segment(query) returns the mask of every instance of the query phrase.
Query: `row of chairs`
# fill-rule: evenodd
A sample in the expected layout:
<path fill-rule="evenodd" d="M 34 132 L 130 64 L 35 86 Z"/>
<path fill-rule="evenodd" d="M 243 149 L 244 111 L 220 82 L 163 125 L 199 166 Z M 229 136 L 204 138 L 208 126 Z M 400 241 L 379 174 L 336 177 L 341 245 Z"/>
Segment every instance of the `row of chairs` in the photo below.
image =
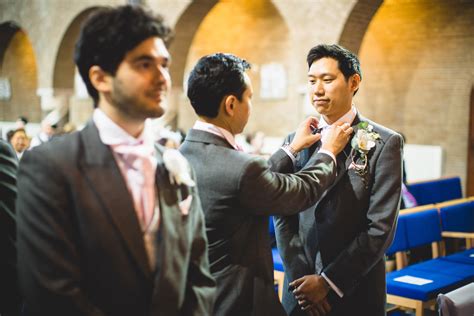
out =
<path fill-rule="evenodd" d="M 461 179 L 457 176 L 455 177 L 447 177 L 422 181 L 407 183 L 407 187 L 410 193 L 414 196 L 416 200 L 418 205 L 425 205 L 434 204 L 461 198 L 463 197 L 462 192 Z"/>
<path fill-rule="evenodd" d="M 442 203 L 429 205 L 400 211 L 397 227 L 393 243 L 387 252 L 388 255 L 396 253 L 396 264 L 398 271 L 387 273 L 387 303 L 415 309 L 417 316 L 424 314 L 424 309 L 434 307 L 438 294 L 447 292 L 474 281 L 474 249 L 470 249 L 474 235 L 474 198 L 466 198 Z M 413 265 L 407 266 L 406 251 L 427 244 L 432 244 L 432 259 Z M 446 256 L 442 241 L 443 237 L 466 238 L 466 251 Z"/>

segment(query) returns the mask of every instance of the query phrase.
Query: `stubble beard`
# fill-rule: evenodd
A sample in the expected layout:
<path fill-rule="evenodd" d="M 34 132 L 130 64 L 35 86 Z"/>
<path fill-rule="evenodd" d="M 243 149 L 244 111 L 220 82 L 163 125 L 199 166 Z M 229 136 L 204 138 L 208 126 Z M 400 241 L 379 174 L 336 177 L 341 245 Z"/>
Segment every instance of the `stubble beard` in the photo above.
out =
<path fill-rule="evenodd" d="M 133 119 L 138 120 L 144 120 L 148 118 L 156 118 L 160 117 L 165 113 L 161 105 L 163 102 L 162 100 L 153 107 L 149 107 L 142 101 L 141 101 L 137 95 L 128 95 L 124 93 L 120 83 L 114 82 L 114 92 L 110 96 L 110 103 L 115 107 L 121 112 Z M 144 96 L 146 99 L 147 95 L 145 92 Z"/>

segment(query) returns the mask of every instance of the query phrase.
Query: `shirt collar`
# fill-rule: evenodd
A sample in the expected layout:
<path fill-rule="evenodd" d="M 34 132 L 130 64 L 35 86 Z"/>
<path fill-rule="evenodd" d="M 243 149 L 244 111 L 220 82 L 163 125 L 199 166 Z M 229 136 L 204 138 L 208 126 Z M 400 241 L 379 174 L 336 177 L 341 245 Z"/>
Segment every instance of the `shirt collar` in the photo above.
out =
<path fill-rule="evenodd" d="M 334 123 L 340 122 L 347 123 L 350 125 L 352 125 L 352 123 L 354 120 L 357 114 L 357 110 L 355 106 L 353 105 L 349 111 L 347 112 L 342 116 L 335 122 Z M 323 129 L 329 126 L 329 125 L 325 120 L 323 116 L 321 116 L 318 124 L 318 128 L 323 128 Z"/>
<path fill-rule="evenodd" d="M 144 145 L 153 147 L 154 139 L 151 127 L 147 119 L 144 125 L 144 129 L 140 135 L 136 138 L 132 136 L 123 129 L 118 125 L 108 116 L 100 108 L 96 108 L 93 113 L 93 120 L 99 131 L 99 136 L 102 142 L 107 145 L 112 146 L 122 144 L 126 144 L 133 145 L 139 143 L 143 143 Z"/>
<path fill-rule="evenodd" d="M 239 149 L 236 143 L 235 138 L 230 132 L 223 128 L 217 126 L 211 123 L 209 123 L 199 120 L 197 120 L 194 125 L 193 128 L 194 129 L 208 132 L 218 136 L 226 140 L 234 149 L 239 150 Z"/>

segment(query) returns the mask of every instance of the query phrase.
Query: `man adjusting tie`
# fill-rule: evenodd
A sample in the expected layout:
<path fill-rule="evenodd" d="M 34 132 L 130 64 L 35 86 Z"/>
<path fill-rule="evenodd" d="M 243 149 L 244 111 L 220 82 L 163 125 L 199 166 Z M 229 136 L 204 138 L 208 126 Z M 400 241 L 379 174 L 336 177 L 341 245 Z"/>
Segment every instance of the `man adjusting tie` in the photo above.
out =
<path fill-rule="evenodd" d="M 313 118 L 306 119 L 297 130 L 295 139 L 273 155 L 268 163 L 261 158 L 241 152 L 235 142 L 234 136 L 243 131 L 251 112 L 253 91 L 250 79 L 246 72 L 251 66 L 244 60 L 230 54 L 218 53 L 201 58 L 191 72 L 188 82 L 188 97 L 199 119 L 187 135 L 180 149 L 196 171 L 196 180 L 206 220 L 206 230 L 209 243 L 209 255 L 211 271 L 217 282 L 217 294 L 213 315 L 286 315 L 273 288 L 273 268 L 268 229 L 268 215 L 274 214 L 287 215 L 293 214 L 315 203 L 333 182 L 336 176 L 335 156 L 344 148 L 352 131 L 348 124 L 338 124 L 329 129 L 325 146 L 311 158 L 312 166 L 306 170 L 291 176 L 276 172 L 293 172 L 293 161 L 297 152 L 319 140 L 320 136 L 311 134 L 311 125 L 317 126 L 317 121 Z"/>

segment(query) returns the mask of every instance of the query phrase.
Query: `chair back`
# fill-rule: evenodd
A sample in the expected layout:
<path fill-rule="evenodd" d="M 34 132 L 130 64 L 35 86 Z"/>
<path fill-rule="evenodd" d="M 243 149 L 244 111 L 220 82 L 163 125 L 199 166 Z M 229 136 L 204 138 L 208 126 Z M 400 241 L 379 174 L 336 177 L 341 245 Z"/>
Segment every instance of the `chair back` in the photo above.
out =
<path fill-rule="evenodd" d="M 447 206 L 443 207 L 440 207 L 440 212 L 442 227 L 442 231 L 457 232 L 474 232 L 474 201 L 466 201 L 461 203 Z"/>
<path fill-rule="evenodd" d="M 452 177 L 446 178 L 437 179 L 426 181 L 411 183 L 407 185 L 409 191 L 415 198 L 418 204 L 419 205 L 423 205 L 442 202 L 454 199 L 462 198 L 462 190 L 460 177 Z"/>
<path fill-rule="evenodd" d="M 440 221 L 437 208 L 432 208 L 427 210 L 419 212 L 399 215 L 400 217 L 404 217 L 406 222 L 406 232 L 408 244 L 409 248 L 412 248 L 441 241 L 442 240 L 441 231 Z"/>

